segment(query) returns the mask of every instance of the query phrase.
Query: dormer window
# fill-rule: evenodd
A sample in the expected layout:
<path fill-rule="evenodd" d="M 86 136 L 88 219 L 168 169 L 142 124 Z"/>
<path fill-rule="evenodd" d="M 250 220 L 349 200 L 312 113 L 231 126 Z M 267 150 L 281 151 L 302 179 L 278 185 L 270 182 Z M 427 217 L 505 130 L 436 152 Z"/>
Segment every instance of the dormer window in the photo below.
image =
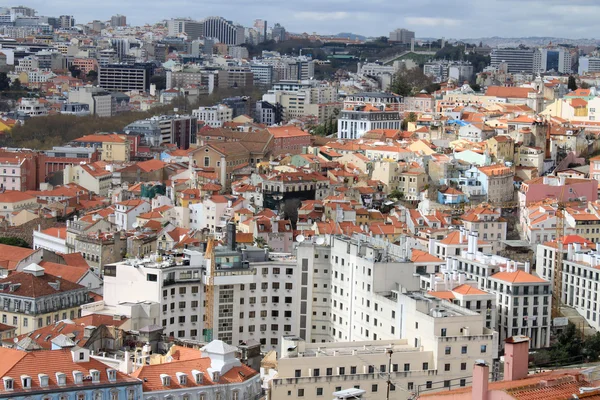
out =
<path fill-rule="evenodd" d="M 220 373 L 218 372 L 213 372 L 213 382 L 218 382 L 220 378 Z"/>
<path fill-rule="evenodd" d="M 166 374 L 161 374 L 160 377 L 162 385 L 166 387 L 170 386 L 170 376 Z"/>
<path fill-rule="evenodd" d="M 83 373 L 79 371 L 73 371 L 73 377 L 75 384 L 82 384 L 83 382 Z"/>
<path fill-rule="evenodd" d="M 116 380 L 117 375 L 116 374 L 116 370 L 114 369 L 107 369 L 107 375 L 110 382 L 115 382 Z"/>
<path fill-rule="evenodd" d="M 4 377 L 3 380 L 4 384 L 4 388 L 6 391 L 10 391 L 14 390 L 14 382 L 12 378 L 8 377 Z"/>
<path fill-rule="evenodd" d="M 26 375 L 22 375 L 21 378 L 22 389 L 31 389 L 31 386 L 32 382 L 31 377 Z"/>
<path fill-rule="evenodd" d="M 39 384 L 40 382 L 40 387 L 48 387 L 49 382 L 49 378 L 48 375 L 44 374 L 38 374 Z"/>
<path fill-rule="evenodd" d="M 195 383 L 198 384 L 202 384 L 203 382 L 203 373 L 197 370 L 192 370 L 192 374 L 194 378 Z"/>
<path fill-rule="evenodd" d="M 58 385 L 61 386 L 65 386 L 66 384 L 66 376 L 65 374 L 61 372 L 57 372 L 56 375 L 56 380 Z"/>
<path fill-rule="evenodd" d="M 97 370 L 92 369 L 91 368 L 90 373 L 92 380 L 93 383 L 99 383 L 100 379 L 100 372 Z"/>
<path fill-rule="evenodd" d="M 187 385 L 187 376 L 186 374 L 181 372 L 177 372 L 176 374 L 178 381 L 180 385 Z"/>

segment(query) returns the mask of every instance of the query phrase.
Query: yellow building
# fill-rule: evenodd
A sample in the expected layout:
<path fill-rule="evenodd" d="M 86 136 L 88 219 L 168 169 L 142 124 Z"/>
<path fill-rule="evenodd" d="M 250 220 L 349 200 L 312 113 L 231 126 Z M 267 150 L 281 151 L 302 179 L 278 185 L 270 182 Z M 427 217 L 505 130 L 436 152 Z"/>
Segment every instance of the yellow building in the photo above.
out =
<path fill-rule="evenodd" d="M 126 135 L 110 134 L 92 134 L 76 139 L 73 144 L 84 147 L 92 147 L 98 149 L 101 154 L 101 160 L 108 162 L 129 162 L 130 158 L 130 142 Z"/>
<path fill-rule="evenodd" d="M 85 287 L 57 276 L 46 274 L 42 267 L 34 263 L 26 267 L 20 272 L 13 272 L 7 277 L 0 280 L 0 302 L 2 306 L 0 313 L 0 323 L 16 327 L 15 335 L 21 335 L 52 324 L 60 320 L 78 318 L 81 306 L 89 301 L 88 289 Z"/>
<path fill-rule="evenodd" d="M 513 139 L 509 136 L 500 135 L 486 140 L 489 153 L 491 156 L 495 157 L 495 161 L 501 160 L 506 161 L 513 161 L 514 157 L 514 143 Z"/>

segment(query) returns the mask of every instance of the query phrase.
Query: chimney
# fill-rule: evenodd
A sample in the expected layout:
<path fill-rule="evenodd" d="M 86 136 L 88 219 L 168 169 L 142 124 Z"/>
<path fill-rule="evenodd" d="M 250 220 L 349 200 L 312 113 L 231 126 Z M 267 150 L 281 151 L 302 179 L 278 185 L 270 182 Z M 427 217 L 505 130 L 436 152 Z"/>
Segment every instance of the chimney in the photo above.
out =
<path fill-rule="evenodd" d="M 435 243 L 435 241 L 433 237 L 430 237 L 429 240 L 429 244 L 428 251 L 429 249 L 429 254 L 434 255 Z"/>
<path fill-rule="evenodd" d="M 231 222 L 230 221 L 227 225 L 227 246 L 228 250 L 233 251 L 235 251 L 236 247 L 236 227 L 235 223 Z"/>
<path fill-rule="evenodd" d="M 505 341 L 505 356 L 504 379 L 506 381 L 513 381 L 522 379 L 528 376 L 529 347 L 529 338 L 522 335 L 507 338 Z"/>
<path fill-rule="evenodd" d="M 489 371 L 489 367 L 485 361 L 481 360 L 476 360 L 473 370 L 472 397 L 472 399 L 484 400 L 488 400 Z"/>
<path fill-rule="evenodd" d="M 525 272 L 530 273 L 531 273 L 530 266 L 530 262 L 528 261 L 525 262 L 524 270 Z"/>

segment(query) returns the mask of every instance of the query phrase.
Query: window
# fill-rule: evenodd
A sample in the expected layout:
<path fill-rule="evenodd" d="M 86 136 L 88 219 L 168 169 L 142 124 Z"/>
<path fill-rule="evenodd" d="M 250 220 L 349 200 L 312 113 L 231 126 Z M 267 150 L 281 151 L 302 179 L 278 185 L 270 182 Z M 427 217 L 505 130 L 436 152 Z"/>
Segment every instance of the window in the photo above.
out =
<path fill-rule="evenodd" d="M 313 376 L 315 377 L 319 377 L 320 375 L 320 370 L 319 368 L 315 368 L 313 371 Z"/>
<path fill-rule="evenodd" d="M 148 274 L 146 275 L 147 281 L 153 282 L 157 282 L 158 278 L 157 280 L 157 274 Z"/>
<path fill-rule="evenodd" d="M 304 397 L 304 389 L 298 389 L 297 393 L 297 397 Z"/>
<path fill-rule="evenodd" d="M 451 348 L 450 346 L 446 346 L 445 349 L 445 355 L 450 355 L 451 353 Z"/>
<path fill-rule="evenodd" d="M 356 374 L 357 367 L 355 366 L 351 366 L 350 369 L 350 374 Z"/>
<path fill-rule="evenodd" d="M 295 369 L 295 377 L 297 378 L 301 377 L 301 370 L 297 369 L 296 371 Z"/>
<path fill-rule="evenodd" d="M 371 391 L 373 392 L 377 392 L 378 390 L 378 385 L 376 384 L 372 384 L 372 386 Z"/>
<path fill-rule="evenodd" d="M 487 345 L 481 345 L 481 353 L 486 353 L 487 349 Z"/>
<path fill-rule="evenodd" d="M 461 362 L 461 371 L 462 371 L 466 370 L 467 366 L 467 364 L 463 362 L 462 364 Z"/>
<path fill-rule="evenodd" d="M 461 349 L 461 354 L 467 354 L 467 346 L 462 346 Z"/>
<path fill-rule="evenodd" d="M 422 366 L 423 368 L 421 369 L 425 370 L 428 370 L 428 362 L 424 362 Z"/>
<path fill-rule="evenodd" d="M 446 363 L 444 367 L 445 372 L 446 371 L 450 371 L 451 365 L 448 363 Z"/>
<path fill-rule="evenodd" d="M 316 391 L 316 395 L 318 396 L 322 396 L 323 394 L 323 388 L 317 388 Z"/>

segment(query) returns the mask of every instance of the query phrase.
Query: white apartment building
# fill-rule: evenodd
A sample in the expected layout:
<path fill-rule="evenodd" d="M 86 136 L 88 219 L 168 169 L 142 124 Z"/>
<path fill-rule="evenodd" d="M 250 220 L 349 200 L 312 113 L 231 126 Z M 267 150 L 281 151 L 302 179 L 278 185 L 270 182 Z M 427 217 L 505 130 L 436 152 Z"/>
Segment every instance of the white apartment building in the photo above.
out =
<path fill-rule="evenodd" d="M 45 116 L 49 114 L 45 103 L 40 103 L 39 99 L 31 98 L 22 98 L 19 102 L 17 109 L 17 111 L 33 117 Z"/>
<path fill-rule="evenodd" d="M 224 122 L 231 122 L 233 119 L 233 110 L 225 105 L 219 104 L 211 107 L 200 107 L 197 109 L 192 111 L 192 115 L 198 119 L 198 121 L 203 121 L 206 125 L 214 128 L 218 128 L 222 127 Z"/>
<path fill-rule="evenodd" d="M 551 304 L 551 282 L 530 273 L 529 263 L 519 264 L 514 261 L 495 255 L 484 254 L 477 251 L 477 233 L 470 233 L 468 250 L 457 257 L 450 257 L 445 260 L 454 272 L 466 274 L 466 278 L 477 281 L 479 289 L 495 294 L 498 317 L 497 330 L 499 334 L 500 344 L 508 337 L 522 334 L 531 338 L 531 348 L 541 348 L 549 346 L 551 320 L 550 316 Z"/>
<path fill-rule="evenodd" d="M 147 201 L 136 199 L 120 202 L 115 204 L 115 223 L 119 230 L 130 230 L 137 221 L 137 217 L 141 214 L 151 211 L 151 205 Z"/>
<path fill-rule="evenodd" d="M 558 253 L 563 259 L 562 264 L 562 290 L 561 303 L 574 308 L 593 328 L 600 329 L 600 312 L 598 308 L 598 283 L 600 279 L 600 245 L 591 242 L 579 236 L 571 235 L 561 238 L 561 242 L 553 241 L 538 246 L 536 257 L 537 268 L 545 279 L 552 281 Z"/>
<path fill-rule="evenodd" d="M 433 390 L 466 385 L 470 374 L 469 369 L 476 359 L 483 359 L 490 363 L 497 357 L 496 336 L 494 331 L 483 326 L 483 315 L 418 292 L 402 294 L 395 292 L 395 310 L 400 326 L 396 339 L 364 341 L 337 341 L 326 343 L 310 344 L 298 337 L 283 337 L 281 346 L 277 377 L 271 381 L 271 398 L 279 399 L 304 397 L 315 398 L 325 394 L 352 387 L 368 391 L 370 399 L 386 399 L 388 371 L 392 383 L 390 391 L 395 399 L 424 389 Z M 382 313 L 373 313 L 374 318 Z"/>

